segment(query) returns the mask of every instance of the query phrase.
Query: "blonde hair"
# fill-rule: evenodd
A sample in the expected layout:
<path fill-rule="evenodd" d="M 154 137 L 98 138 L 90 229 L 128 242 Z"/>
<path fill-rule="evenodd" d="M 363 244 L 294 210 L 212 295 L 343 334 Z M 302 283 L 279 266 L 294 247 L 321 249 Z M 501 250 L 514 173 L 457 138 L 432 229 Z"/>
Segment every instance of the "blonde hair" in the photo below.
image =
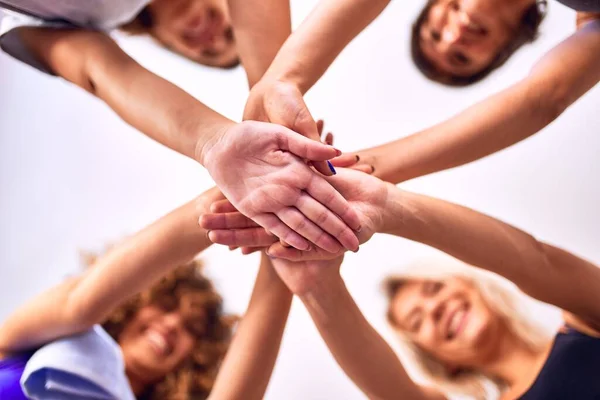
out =
<path fill-rule="evenodd" d="M 490 387 L 502 392 L 503 383 L 492 379 L 477 371 L 464 371 L 454 374 L 449 372 L 445 365 L 411 341 L 408 336 L 397 328 L 391 314 L 391 300 L 404 283 L 413 280 L 428 280 L 441 281 L 451 278 L 461 278 L 473 285 L 478 291 L 491 310 L 502 318 L 512 333 L 533 351 L 540 351 L 551 339 L 551 333 L 539 323 L 531 318 L 531 312 L 527 306 L 528 297 L 513 284 L 495 274 L 462 263 L 455 259 L 447 258 L 443 260 L 427 260 L 412 265 L 402 274 L 389 276 L 382 284 L 389 302 L 388 306 L 387 319 L 395 333 L 399 337 L 402 355 L 427 382 L 444 393 L 451 395 L 464 395 L 483 400 L 488 397 Z"/>

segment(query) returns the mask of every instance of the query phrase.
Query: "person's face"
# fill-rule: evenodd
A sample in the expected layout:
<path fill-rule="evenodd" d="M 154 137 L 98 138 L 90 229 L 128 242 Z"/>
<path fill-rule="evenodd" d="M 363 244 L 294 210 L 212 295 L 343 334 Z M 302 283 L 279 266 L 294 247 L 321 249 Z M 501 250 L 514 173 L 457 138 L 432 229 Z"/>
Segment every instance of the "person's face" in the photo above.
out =
<path fill-rule="evenodd" d="M 151 14 L 153 23 L 150 32 L 156 39 L 169 48 L 187 58 L 205 65 L 219 67 L 226 67 L 234 64 L 239 60 L 226 0 L 154 0 L 148 6 Z"/>
<path fill-rule="evenodd" d="M 446 365 L 451 369 L 475 367 L 481 363 L 481 359 L 497 345 L 503 326 L 501 318 L 493 313 L 484 301 L 477 289 L 464 279 L 450 278 L 443 281 L 412 280 L 401 286 L 392 299 L 390 311 L 395 326 L 408 335 L 409 339 L 422 349 Z"/>
<path fill-rule="evenodd" d="M 514 36 L 519 23 L 520 16 L 512 12 L 508 3 L 504 5 L 495 0 L 438 0 L 430 9 L 426 19 L 421 26 L 419 34 L 420 46 L 425 57 L 436 66 L 439 71 L 452 75 L 468 77 L 476 74 L 488 67 Z"/>
<path fill-rule="evenodd" d="M 142 307 L 124 329 L 118 338 L 118 342 L 121 347 L 126 367 L 130 371 L 135 371 L 136 375 L 142 376 L 149 382 L 157 381 L 176 368 L 190 356 L 197 337 L 201 336 L 205 330 L 205 320 L 198 312 L 190 313 L 186 304 L 181 304 L 176 307 L 167 307 L 162 305 L 149 305 Z"/>

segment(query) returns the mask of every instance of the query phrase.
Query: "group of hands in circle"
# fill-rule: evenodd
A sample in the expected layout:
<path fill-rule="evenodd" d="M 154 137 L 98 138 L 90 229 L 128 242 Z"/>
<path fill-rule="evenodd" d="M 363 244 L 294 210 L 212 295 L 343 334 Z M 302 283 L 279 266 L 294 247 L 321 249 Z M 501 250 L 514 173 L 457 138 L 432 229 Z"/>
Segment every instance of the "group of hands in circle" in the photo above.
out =
<path fill-rule="evenodd" d="M 339 265 L 346 250 L 355 252 L 383 226 L 391 190 L 398 190 L 394 186 L 370 175 L 374 168 L 361 162 L 357 154 L 343 154 L 333 146 L 333 136 L 330 132 L 321 140 L 323 121 L 315 122 L 302 98 L 302 94 L 294 85 L 276 81 L 267 83 L 261 82 L 252 88 L 244 113 L 244 122 L 231 125 L 198 150 L 198 157 L 211 174 L 217 186 L 209 196 L 201 196 L 202 202 L 210 201 L 209 212 L 202 214 L 199 219 L 200 226 L 207 230 L 211 242 L 228 246 L 232 249 L 240 248 L 243 254 L 264 250 L 271 258 L 292 261 L 295 267 L 303 267 L 305 276 L 313 268 L 319 268 L 323 263 Z"/>

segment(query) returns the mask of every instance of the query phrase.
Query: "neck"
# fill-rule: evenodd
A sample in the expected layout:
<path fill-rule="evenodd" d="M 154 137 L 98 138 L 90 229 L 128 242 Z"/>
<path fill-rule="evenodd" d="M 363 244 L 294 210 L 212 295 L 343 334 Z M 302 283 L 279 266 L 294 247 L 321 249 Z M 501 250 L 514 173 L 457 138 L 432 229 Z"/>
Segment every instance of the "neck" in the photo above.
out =
<path fill-rule="evenodd" d="M 139 396 L 143 394 L 147 386 L 147 385 L 144 379 L 140 376 L 129 370 L 126 370 L 126 374 L 129 381 L 130 386 L 134 394 L 134 395 Z"/>
<path fill-rule="evenodd" d="M 511 333 L 507 332 L 499 342 L 495 344 L 493 351 L 486 358 L 482 370 L 484 374 L 504 383 L 508 388 L 512 388 L 524 386 L 527 387 L 534 381 L 548 356 L 551 347 L 551 343 L 539 350 L 533 350 L 527 346 L 524 342 Z"/>

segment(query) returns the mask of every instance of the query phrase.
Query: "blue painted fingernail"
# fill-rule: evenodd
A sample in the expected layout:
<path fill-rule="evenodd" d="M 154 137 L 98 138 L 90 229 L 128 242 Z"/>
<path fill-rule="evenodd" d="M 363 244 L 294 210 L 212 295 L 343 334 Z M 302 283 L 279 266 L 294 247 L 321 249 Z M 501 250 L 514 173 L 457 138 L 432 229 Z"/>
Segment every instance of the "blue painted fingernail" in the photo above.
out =
<path fill-rule="evenodd" d="M 338 173 L 336 171 L 335 169 L 329 160 L 328 162 L 327 160 L 327 164 L 330 170 L 334 175 Z"/>

